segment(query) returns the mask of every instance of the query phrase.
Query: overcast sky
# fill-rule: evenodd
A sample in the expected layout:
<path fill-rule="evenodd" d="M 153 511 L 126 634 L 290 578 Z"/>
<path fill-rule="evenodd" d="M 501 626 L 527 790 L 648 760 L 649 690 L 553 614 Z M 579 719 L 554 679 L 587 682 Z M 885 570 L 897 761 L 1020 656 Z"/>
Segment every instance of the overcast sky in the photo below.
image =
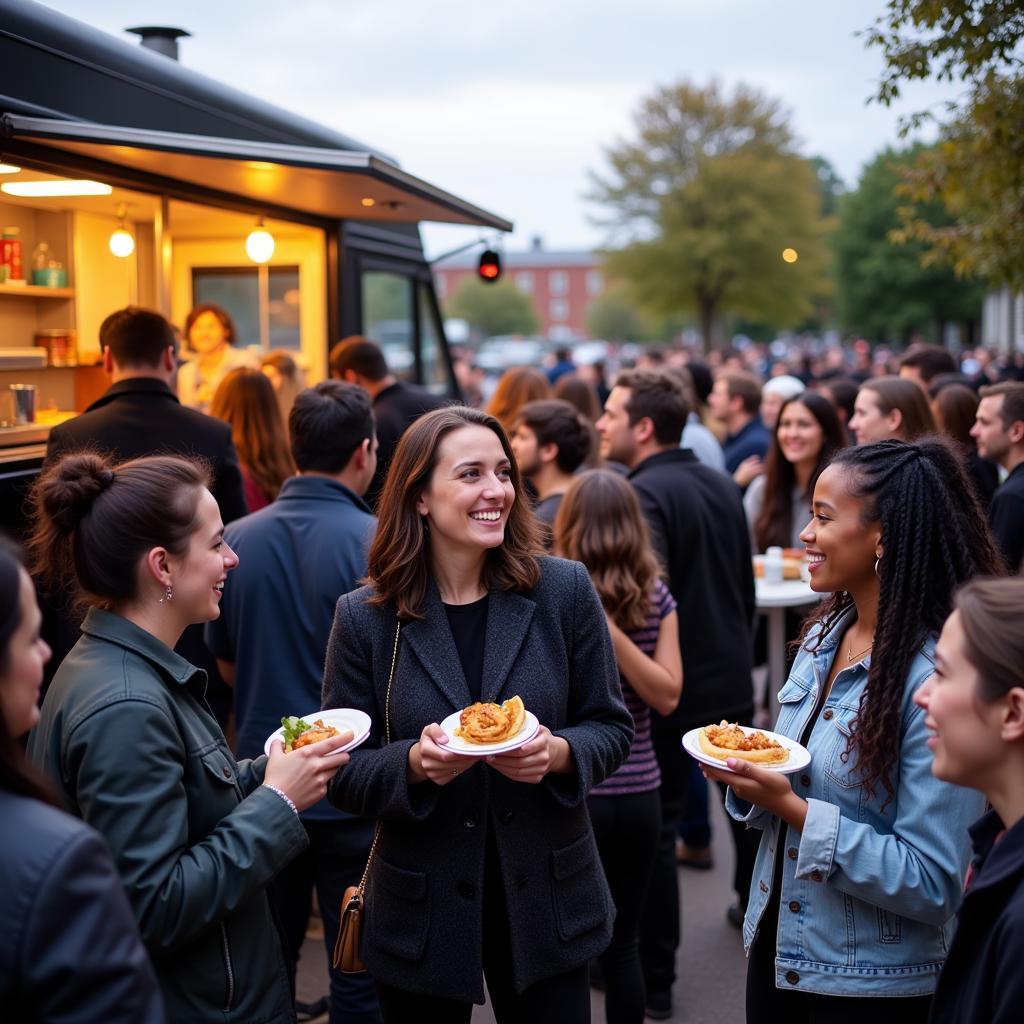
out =
<path fill-rule="evenodd" d="M 928 85 L 908 91 L 900 106 L 890 109 L 866 102 L 881 71 L 881 57 L 856 36 L 886 7 L 883 0 L 518 0 L 514 3 L 474 0 L 69 0 L 49 0 L 50 7 L 137 44 L 124 27 L 151 24 L 178 26 L 194 34 L 180 43 L 183 64 L 346 133 L 398 158 L 406 170 L 515 222 L 516 234 L 504 243 L 508 250 L 524 249 L 533 235 L 542 235 L 548 248 L 583 248 L 602 244 L 603 232 L 589 220 L 597 211 L 584 200 L 588 169 L 603 169 L 603 147 L 631 134 L 632 113 L 653 87 L 686 79 L 703 84 L 716 77 L 728 88 L 742 81 L 783 102 L 806 155 L 825 155 L 850 187 L 863 165 L 887 144 L 898 144 L 897 115 L 934 104 L 952 91 Z M 477 236 L 474 228 L 425 227 L 427 251 L 436 254 Z"/>

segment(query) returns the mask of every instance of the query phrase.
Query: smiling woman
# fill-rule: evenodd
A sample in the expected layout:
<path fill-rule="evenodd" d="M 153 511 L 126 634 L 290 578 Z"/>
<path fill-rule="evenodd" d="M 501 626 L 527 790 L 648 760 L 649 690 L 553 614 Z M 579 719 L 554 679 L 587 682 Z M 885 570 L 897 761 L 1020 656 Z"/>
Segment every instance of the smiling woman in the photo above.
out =
<path fill-rule="evenodd" d="M 95 454 L 66 455 L 43 472 L 34 493 L 36 530 L 31 543 L 37 573 L 48 587 L 75 594 L 86 611 L 81 638 L 55 674 L 29 741 L 29 757 L 53 780 L 63 801 L 106 838 L 145 944 L 152 954 L 170 1019 L 195 1021 L 258 1020 L 283 1024 L 295 1019 L 284 960 L 265 889 L 268 882 L 308 842 L 297 813 L 323 796 L 327 780 L 348 756 L 326 756 L 346 738 L 328 739 L 285 756 L 279 743 L 269 758 L 236 762 L 205 701 L 205 675 L 173 650 L 186 626 L 218 618 L 223 584 L 238 560 L 223 538 L 223 525 L 204 470 L 186 459 L 171 456 L 147 457 L 115 466 Z M 269 979 L 261 986 L 235 985 L 238 976 Z"/>
<path fill-rule="evenodd" d="M 520 474 L 499 421 L 473 408 L 447 407 L 423 415 L 403 435 L 388 473 L 379 505 L 379 527 L 368 561 L 368 586 L 340 598 L 328 648 L 323 691 L 324 707 L 357 707 L 373 719 L 372 736 L 332 784 L 330 798 L 344 810 L 380 818 L 379 840 L 371 865 L 363 959 L 376 980 L 382 1014 L 387 1024 L 421 1018 L 469 1022 L 473 1002 L 482 1002 L 484 975 L 497 1019 L 571 1024 L 589 1020 L 588 960 L 609 944 L 613 911 L 586 809 L 587 793 L 622 763 L 633 735 L 600 602 L 582 565 L 539 555 L 537 522 L 519 494 Z M 520 746 L 480 759 L 454 752 L 441 723 L 475 702 L 499 703 L 518 697 L 541 726 Z M 506 894 L 516 893 L 516 912 L 511 914 Z"/>

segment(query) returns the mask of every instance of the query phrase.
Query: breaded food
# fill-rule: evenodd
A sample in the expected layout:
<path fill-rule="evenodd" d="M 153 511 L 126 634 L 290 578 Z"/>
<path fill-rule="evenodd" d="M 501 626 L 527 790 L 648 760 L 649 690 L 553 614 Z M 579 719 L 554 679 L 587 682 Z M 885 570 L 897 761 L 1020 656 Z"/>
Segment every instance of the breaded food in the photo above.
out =
<path fill-rule="evenodd" d="M 516 736 L 525 726 L 525 708 L 520 697 L 515 696 L 500 704 L 477 702 L 463 710 L 460 715 L 460 724 L 455 731 L 455 735 L 469 743 L 488 744 L 503 742 Z"/>
<path fill-rule="evenodd" d="M 699 744 L 705 754 L 721 760 L 731 757 L 763 764 L 783 764 L 789 759 L 790 751 L 776 740 L 759 731 L 745 731 L 736 723 L 729 723 L 723 719 L 719 725 L 710 725 L 701 729 L 698 735 Z"/>
<path fill-rule="evenodd" d="M 331 726 L 326 726 L 322 720 L 318 719 L 308 729 L 304 731 L 293 740 L 289 748 L 286 744 L 286 750 L 294 750 L 339 735 L 339 730 Z"/>

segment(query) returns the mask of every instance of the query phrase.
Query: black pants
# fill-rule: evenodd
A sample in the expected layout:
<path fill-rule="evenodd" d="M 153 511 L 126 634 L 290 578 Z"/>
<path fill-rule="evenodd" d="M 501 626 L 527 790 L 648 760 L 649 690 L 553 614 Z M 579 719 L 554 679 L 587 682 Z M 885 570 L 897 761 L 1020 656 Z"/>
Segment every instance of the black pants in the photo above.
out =
<path fill-rule="evenodd" d="M 365 866 L 373 833 L 373 823 L 362 819 L 303 821 L 311 844 L 277 876 L 272 889 L 276 909 L 285 931 L 286 953 L 294 991 L 295 971 L 304 940 L 310 912 L 312 892 L 316 888 L 324 929 L 324 938 L 329 966 L 339 925 L 339 910 L 345 888 L 358 883 Z M 380 1020 L 373 980 L 368 974 L 349 975 L 330 967 L 330 1024 L 375 1024 Z"/>
<path fill-rule="evenodd" d="M 874 1024 L 927 1024 L 932 997 L 872 997 L 870 983 L 865 983 L 865 997 L 830 996 L 776 988 L 775 962 L 778 919 L 778 899 L 774 897 L 762 918 L 749 958 L 746 985 L 746 1024 Z M 777 878 L 775 893 L 779 891 Z"/>
<path fill-rule="evenodd" d="M 656 789 L 643 793 L 618 796 L 593 795 L 587 802 L 604 872 L 616 907 L 611 944 L 600 958 L 605 982 L 606 1024 L 642 1024 L 645 1012 L 645 988 L 639 952 L 638 928 L 657 851 L 660 832 L 660 801 Z"/>
<path fill-rule="evenodd" d="M 512 952 L 507 910 L 493 834 L 489 833 L 486 851 L 483 907 L 482 964 L 489 998 L 498 1024 L 590 1024 L 589 972 L 587 963 L 536 982 L 521 993 L 516 993 L 512 975 Z M 377 991 L 384 1024 L 405 1024 L 437 1021 L 446 1024 L 469 1024 L 474 1004 L 458 1000 L 412 993 L 377 982 Z"/>

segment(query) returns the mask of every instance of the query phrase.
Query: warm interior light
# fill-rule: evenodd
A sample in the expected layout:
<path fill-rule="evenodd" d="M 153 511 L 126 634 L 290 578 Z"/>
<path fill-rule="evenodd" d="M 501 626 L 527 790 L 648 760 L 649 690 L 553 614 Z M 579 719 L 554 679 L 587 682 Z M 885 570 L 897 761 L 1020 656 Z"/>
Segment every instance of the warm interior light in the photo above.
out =
<path fill-rule="evenodd" d="M 58 179 L 3 183 L 0 187 L 0 191 L 14 196 L 35 198 L 42 197 L 90 196 L 110 195 L 113 188 L 106 184 L 89 180 Z"/>
<path fill-rule="evenodd" d="M 116 257 L 125 258 L 131 255 L 135 248 L 134 238 L 127 230 L 120 228 L 112 233 L 109 239 L 109 249 Z"/>
<path fill-rule="evenodd" d="M 788 263 L 795 263 L 798 259 L 798 254 L 796 250 L 792 248 L 787 248 L 783 250 L 782 255 L 783 260 Z"/>
<path fill-rule="evenodd" d="M 373 197 L 365 197 L 361 199 L 361 205 L 364 207 L 371 207 L 375 205 L 376 201 Z"/>
<path fill-rule="evenodd" d="M 262 218 L 258 223 L 258 227 L 248 235 L 245 244 L 247 254 L 252 261 L 260 264 L 268 262 L 272 256 L 275 248 L 275 242 L 273 237 L 263 226 Z"/>
<path fill-rule="evenodd" d="M 4 163 L 0 163 L 0 174 L 11 174 L 20 172 L 21 168 L 16 166 Z"/>

